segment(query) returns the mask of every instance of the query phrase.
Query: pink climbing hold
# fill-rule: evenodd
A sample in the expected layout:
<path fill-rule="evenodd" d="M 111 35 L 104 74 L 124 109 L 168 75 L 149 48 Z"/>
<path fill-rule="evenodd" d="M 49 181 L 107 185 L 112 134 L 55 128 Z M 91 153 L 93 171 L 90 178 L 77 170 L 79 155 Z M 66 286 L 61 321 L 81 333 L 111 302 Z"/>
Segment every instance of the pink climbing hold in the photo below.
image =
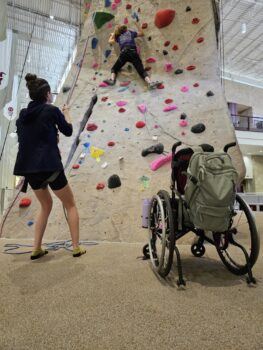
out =
<path fill-rule="evenodd" d="M 96 62 L 94 62 L 92 66 L 93 70 L 94 69 L 98 68 L 99 64 Z"/>
<path fill-rule="evenodd" d="M 188 121 L 186 120 L 180 120 L 179 124 L 181 127 L 185 127 L 188 126 Z"/>
<path fill-rule="evenodd" d="M 146 59 L 146 62 L 149 63 L 155 63 L 156 62 L 156 58 L 152 57 L 148 57 L 150 58 Z"/>
<path fill-rule="evenodd" d="M 99 84 L 99 87 L 108 87 L 108 84 L 104 82 L 103 82 Z"/>
<path fill-rule="evenodd" d="M 156 159 L 151 163 L 150 167 L 152 171 L 155 171 L 165 164 L 171 161 L 172 159 L 172 153 L 169 154 L 164 156 L 161 156 Z"/>
<path fill-rule="evenodd" d="M 141 113 L 145 114 L 143 113 L 146 113 L 147 109 L 147 106 L 146 105 L 142 103 L 143 104 L 138 105 L 138 109 Z"/>
<path fill-rule="evenodd" d="M 168 9 L 162 9 L 158 11 L 157 12 L 155 16 L 155 23 L 156 27 L 161 28 L 165 27 L 172 23 L 172 22 L 174 19 L 176 13 L 174 10 Z"/>
<path fill-rule="evenodd" d="M 120 4 L 121 2 L 121 0 L 115 0 L 113 1 L 117 4 Z"/>
<path fill-rule="evenodd" d="M 168 106 L 163 109 L 164 112 L 168 112 L 174 110 L 176 110 L 178 107 L 174 104 L 172 104 Z"/>
<path fill-rule="evenodd" d="M 119 113 L 123 113 L 127 110 L 124 108 L 120 108 L 119 111 Z"/>
<path fill-rule="evenodd" d="M 123 23 L 124 23 L 126 26 L 129 22 L 127 17 L 125 18 Z"/>
<path fill-rule="evenodd" d="M 94 123 L 88 123 L 87 128 L 86 126 L 87 131 L 94 131 L 99 127 Z"/>
<path fill-rule="evenodd" d="M 112 3 L 111 8 L 112 10 L 116 10 L 117 6 L 117 4 L 116 3 Z"/>
<path fill-rule="evenodd" d="M 185 86 L 184 85 L 181 89 L 181 92 L 188 92 L 189 91 L 189 87 Z"/>
<path fill-rule="evenodd" d="M 130 85 L 131 81 L 124 81 L 120 83 L 121 88 L 122 87 L 125 87 L 129 85 Z"/>
<path fill-rule="evenodd" d="M 173 101 L 173 99 L 166 99 L 165 102 L 167 104 L 171 104 Z"/>
<path fill-rule="evenodd" d="M 166 72 L 169 72 L 173 70 L 173 64 L 171 63 L 165 63 L 165 67 L 164 67 Z"/>
<path fill-rule="evenodd" d="M 199 83 L 195 83 L 194 85 L 193 83 L 193 87 L 197 88 L 198 86 L 199 88 Z"/>
<path fill-rule="evenodd" d="M 137 123 L 136 121 L 136 127 L 138 128 L 142 128 L 146 126 L 144 125 L 146 125 L 144 121 L 138 121 Z"/>
<path fill-rule="evenodd" d="M 112 23 L 108 23 L 107 26 L 108 29 L 111 29 L 113 27 Z"/>
<path fill-rule="evenodd" d="M 116 101 L 116 105 L 119 107 L 122 107 L 128 104 L 127 103 L 126 101 L 118 101 L 117 103 Z"/>

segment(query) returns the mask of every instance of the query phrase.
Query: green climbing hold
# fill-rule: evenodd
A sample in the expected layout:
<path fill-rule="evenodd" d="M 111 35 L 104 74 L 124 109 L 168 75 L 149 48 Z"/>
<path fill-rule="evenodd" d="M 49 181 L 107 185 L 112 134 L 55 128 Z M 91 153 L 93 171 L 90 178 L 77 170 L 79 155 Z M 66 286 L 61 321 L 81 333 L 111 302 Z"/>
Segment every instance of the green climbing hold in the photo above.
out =
<path fill-rule="evenodd" d="M 112 20 L 115 16 L 109 13 L 103 12 L 95 12 L 93 15 L 93 19 L 94 25 L 95 25 L 97 29 L 99 29 L 106 23 Z"/>

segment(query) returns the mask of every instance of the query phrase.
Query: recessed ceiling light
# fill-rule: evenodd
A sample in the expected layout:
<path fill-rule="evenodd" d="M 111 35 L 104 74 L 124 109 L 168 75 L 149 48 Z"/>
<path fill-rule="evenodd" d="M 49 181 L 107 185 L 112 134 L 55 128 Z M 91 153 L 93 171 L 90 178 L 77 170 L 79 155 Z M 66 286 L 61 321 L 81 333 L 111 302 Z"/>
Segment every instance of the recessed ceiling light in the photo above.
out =
<path fill-rule="evenodd" d="M 54 17 L 55 16 L 50 15 L 50 19 L 52 19 L 53 21 Z"/>
<path fill-rule="evenodd" d="M 247 31 L 247 27 L 246 23 L 243 23 L 241 29 L 242 34 L 245 34 Z"/>
<path fill-rule="evenodd" d="M 263 150 L 258 151 L 261 153 L 263 153 Z"/>

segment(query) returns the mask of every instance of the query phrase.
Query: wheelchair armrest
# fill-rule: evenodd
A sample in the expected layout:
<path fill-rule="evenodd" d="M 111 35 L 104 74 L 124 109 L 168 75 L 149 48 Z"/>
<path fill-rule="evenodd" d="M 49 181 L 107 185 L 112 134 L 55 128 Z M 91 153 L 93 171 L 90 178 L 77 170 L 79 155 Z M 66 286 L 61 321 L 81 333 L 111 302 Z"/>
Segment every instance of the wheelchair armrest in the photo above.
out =
<path fill-rule="evenodd" d="M 175 154 L 176 150 L 176 148 L 180 146 L 182 143 L 183 142 L 179 141 L 175 143 L 172 148 L 172 154 Z"/>

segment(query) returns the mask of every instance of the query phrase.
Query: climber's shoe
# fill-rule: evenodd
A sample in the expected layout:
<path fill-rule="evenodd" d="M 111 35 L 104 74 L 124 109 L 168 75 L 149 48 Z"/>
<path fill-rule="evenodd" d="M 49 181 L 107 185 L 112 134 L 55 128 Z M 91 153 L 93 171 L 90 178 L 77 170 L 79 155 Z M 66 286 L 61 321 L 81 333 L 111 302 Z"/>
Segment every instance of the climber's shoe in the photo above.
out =
<path fill-rule="evenodd" d="M 149 85 L 149 90 L 152 90 L 159 87 L 161 84 L 162 86 L 162 82 L 158 81 L 154 81 L 156 82 L 151 82 Z"/>
<path fill-rule="evenodd" d="M 42 249 L 41 248 L 39 249 L 33 250 L 30 258 L 31 260 L 35 260 L 40 258 L 45 255 L 48 254 L 48 250 Z"/>
<path fill-rule="evenodd" d="M 80 246 L 77 246 L 79 247 L 73 249 L 73 257 L 79 257 L 84 254 L 86 253 L 86 249 Z"/>

